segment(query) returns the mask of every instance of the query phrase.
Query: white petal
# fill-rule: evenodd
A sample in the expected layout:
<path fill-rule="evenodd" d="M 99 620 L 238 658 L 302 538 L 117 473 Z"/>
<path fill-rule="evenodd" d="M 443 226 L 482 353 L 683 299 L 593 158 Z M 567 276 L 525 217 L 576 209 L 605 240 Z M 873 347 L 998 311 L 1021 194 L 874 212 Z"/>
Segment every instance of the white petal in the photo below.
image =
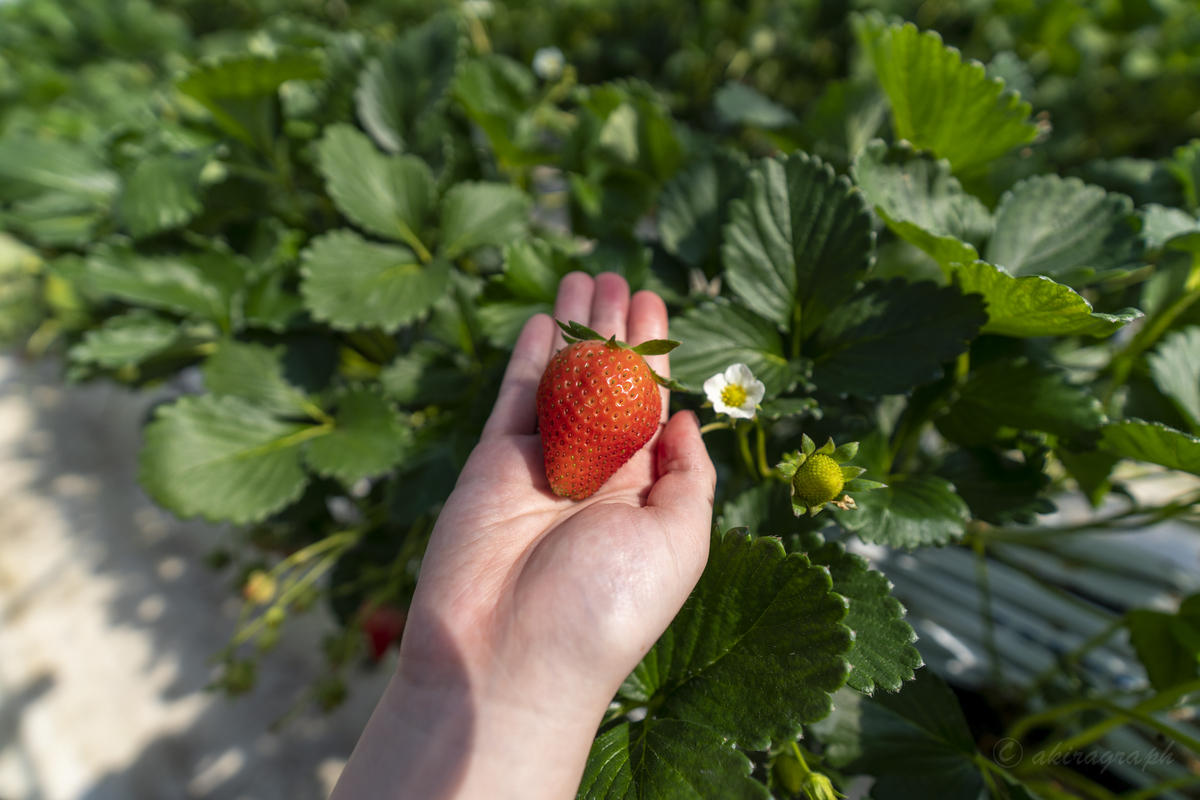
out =
<path fill-rule="evenodd" d="M 740 407 L 732 407 L 722 412 L 733 418 L 752 419 L 756 415 L 756 410 L 752 404 L 748 409 L 745 403 Z"/>
<path fill-rule="evenodd" d="M 763 382 L 754 379 L 746 388 L 749 401 L 756 405 L 760 403 L 765 395 L 765 386 Z"/>
<path fill-rule="evenodd" d="M 727 368 L 724 374 L 725 379 L 730 383 L 739 385 L 745 388 L 754 380 L 754 376 L 748 366 L 742 363 L 736 363 Z"/>
<path fill-rule="evenodd" d="M 713 402 L 715 407 L 720 402 L 721 396 L 723 391 L 729 384 L 724 375 L 718 374 L 711 377 L 704 382 L 702 387 L 709 401 Z M 718 409 L 718 413 L 721 413 Z"/>

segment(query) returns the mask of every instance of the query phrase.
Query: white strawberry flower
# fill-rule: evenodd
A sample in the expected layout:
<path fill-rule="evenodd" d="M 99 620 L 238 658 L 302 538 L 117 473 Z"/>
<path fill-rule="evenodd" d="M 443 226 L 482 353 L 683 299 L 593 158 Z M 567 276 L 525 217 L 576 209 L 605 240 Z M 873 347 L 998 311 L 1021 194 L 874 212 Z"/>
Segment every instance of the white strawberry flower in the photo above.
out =
<path fill-rule="evenodd" d="M 711 401 L 716 412 L 735 418 L 751 419 L 755 417 L 757 405 L 761 402 L 765 394 L 765 385 L 755 378 L 748 366 L 741 363 L 730 365 L 726 370 L 711 377 L 702 384 L 707 398 Z"/>
<path fill-rule="evenodd" d="M 535 74 L 544 80 L 553 81 L 561 77 L 565 66 L 565 57 L 562 51 L 556 47 L 544 47 L 536 50 L 532 63 L 532 68 Z"/>

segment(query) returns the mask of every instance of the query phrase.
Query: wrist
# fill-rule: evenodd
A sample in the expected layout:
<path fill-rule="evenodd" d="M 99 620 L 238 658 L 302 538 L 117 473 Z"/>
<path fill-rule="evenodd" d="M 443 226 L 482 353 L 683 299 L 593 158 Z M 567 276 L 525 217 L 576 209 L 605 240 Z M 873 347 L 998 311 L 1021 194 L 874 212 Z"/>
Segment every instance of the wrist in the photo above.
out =
<path fill-rule="evenodd" d="M 360 797 L 510 798 L 525 800 L 573 799 L 596 731 L 611 698 L 611 692 L 578 686 L 524 667 L 513 671 L 498 663 L 469 665 L 461 659 L 430 661 L 425 652 L 406 653 L 403 647 L 397 670 L 338 784 L 333 800 L 355 800 Z"/>

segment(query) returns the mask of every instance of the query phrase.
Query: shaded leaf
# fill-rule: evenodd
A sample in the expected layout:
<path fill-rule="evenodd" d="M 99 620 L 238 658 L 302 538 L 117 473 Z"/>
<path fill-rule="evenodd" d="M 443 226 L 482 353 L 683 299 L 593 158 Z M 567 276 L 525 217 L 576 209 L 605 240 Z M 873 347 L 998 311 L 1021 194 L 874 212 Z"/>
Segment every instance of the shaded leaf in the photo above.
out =
<path fill-rule="evenodd" d="M 748 164 L 745 155 L 739 151 L 719 151 L 713 158 L 699 162 L 675 176 L 663 189 L 657 215 L 658 228 L 664 250 L 690 266 L 701 267 L 715 261 L 721 240 L 722 227 L 729 219 L 730 203 L 744 194 Z"/>
<path fill-rule="evenodd" d="M 727 303 L 705 304 L 671 320 L 670 337 L 683 343 L 672 355 L 672 375 L 685 384 L 696 386 L 735 363 L 743 363 L 766 385 L 768 398 L 786 390 L 796 383 L 798 377 L 783 354 L 783 345 L 775 326 L 746 309 Z"/>
<path fill-rule="evenodd" d="M 875 777 L 870 796 L 879 800 L 918 800 L 926 797 L 944 800 L 978 800 L 985 783 L 977 765 L 974 739 L 955 695 L 937 674 L 927 668 L 917 671 L 915 680 L 905 684 L 898 694 L 884 693 L 869 697 L 840 694 L 838 715 L 817 730 L 827 743 L 826 759 L 833 765 L 849 773 L 867 773 Z"/>
<path fill-rule="evenodd" d="M 453 258 L 474 248 L 486 245 L 503 246 L 523 236 L 527 229 L 531 200 L 526 194 L 516 187 L 501 183 L 461 182 L 447 192 L 442 205 L 441 230 L 442 245 L 448 258 Z"/>
<path fill-rule="evenodd" d="M 1004 267 L 1013 275 L 1046 275 L 1067 284 L 1084 283 L 1131 265 L 1141 257 L 1143 246 L 1131 200 L 1127 196 L 1108 192 L 1074 178 L 1062 178 L 1056 175 L 1042 175 L 1024 179 L 1003 195 L 995 214 L 995 231 L 987 246 L 985 260 Z"/>
<path fill-rule="evenodd" d="M 381 394 L 365 389 L 356 389 L 344 393 L 338 398 L 333 432 L 312 441 L 305 458 L 309 467 L 323 477 L 335 478 L 350 487 L 361 478 L 374 476 L 389 470 L 401 460 L 412 437 L 410 429 Z"/>
<path fill-rule="evenodd" d="M 793 155 L 760 160 L 750 173 L 745 198 L 731 203 L 731 221 L 724 227 L 722 255 L 728 285 L 755 313 L 785 328 L 799 324 L 804 335 L 812 333 L 830 312 L 846 299 L 873 262 L 874 235 L 864 196 L 819 159 L 797 151 Z"/>
<path fill-rule="evenodd" d="M 381 148 L 394 153 L 402 152 L 415 127 L 421 123 L 426 115 L 436 112 L 442 104 L 453 81 L 459 54 L 459 34 L 457 24 L 450 15 L 440 15 L 418 27 L 409 29 L 385 47 L 379 57 L 370 60 L 362 72 L 354 96 L 358 116 L 364 127 Z"/>
<path fill-rule="evenodd" d="M 279 416 L 307 416 L 312 406 L 304 392 L 289 383 L 284 377 L 282 364 L 283 347 L 272 348 L 256 343 L 248 343 L 229 340 L 221 343 L 215 353 L 206 360 L 203 373 L 206 388 L 215 396 L 235 396 Z"/>
<path fill-rule="evenodd" d="M 1099 401 L 1084 388 L 1070 383 L 1066 371 L 1020 358 L 994 361 L 977 370 L 959 390 L 957 399 L 951 406 L 948 413 L 938 421 L 939 430 L 951 440 L 966 445 L 983 445 L 1002 435 L 1002 428 L 1041 431 L 1071 440 L 1091 443 L 1105 418 Z"/>
<path fill-rule="evenodd" d="M 196 318 L 210 320 L 226 327 L 230 324 L 232 299 L 244 282 L 245 271 L 241 262 L 234 256 L 215 251 L 153 257 L 143 256 L 121 244 L 104 244 L 96 247 L 88 258 L 83 280 L 92 292 L 131 303 L 169 311 Z"/>
<path fill-rule="evenodd" d="M 420 406 L 432 404 L 452 404 L 461 399 L 471 383 L 470 376 L 456 365 L 449 350 L 435 343 L 423 342 L 417 344 L 410 352 L 397 358 L 380 372 L 380 380 L 386 394 L 402 404 Z"/>
<path fill-rule="evenodd" d="M 118 192 L 119 177 L 90 151 L 80 146 L 64 142 L 12 137 L 0 142 L 0 177 L 13 184 L 25 184 L 32 190 L 50 190 L 104 205 Z"/>
<path fill-rule="evenodd" d="M 949 455 L 938 469 L 938 473 L 952 482 L 960 496 L 966 501 L 974 518 L 996 525 L 1004 525 L 1012 523 L 1033 524 L 1037 514 L 1047 514 L 1056 511 L 1055 503 L 1042 495 L 1050 485 L 1050 477 L 1045 474 L 1045 455 L 1026 456 L 1022 462 L 988 448 L 958 449 Z"/>
<path fill-rule="evenodd" d="M 869 397 L 906 392 L 917 386 L 933 382 L 943 376 L 943 364 L 965 351 L 986 319 L 982 300 L 977 296 L 963 294 L 955 287 L 939 287 L 931 282 L 908 283 L 901 279 L 869 282 L 853 297 L 830 313 L 815 339 L 812 382 L 826 391 Z"/>
<path fill-rule="evenodd" d="M 1200 595 L 1193 595 L 1183 601 L 1177 613 L 1173 614 L 1147 609 L 1135 609 L 1128 612 L 1125 619 L 1130 633 L 1130 639 L 1140 661 L 1145 668 L 1152 687 L 1160 693 L 1196 678 L 1200 661 Z"/>
<path fill-rule="evenodd" d="M 1153 353 L 1146 355 L 1153 380 L 1163 394 L 1172 399 L 1189 418 L 1193 425 L 1200 429 L 1200 326 L 1193 326 L 1172 332 L 1163 339 Z"/>
<path fill-rule="evenodd" d="M 277 94 L 280 86 L 288 80 L 317 80 L 324 74 L 319 52 L 287 48 L 270 55 L 255 53 L 240 53 L 201 60 L 177 85 L 179 91 L 194 98 L 208 109 L 219 126 L 232 136 L 264 152 L 270 152 L 278 123 Z"/>
<path fill-rule="evenodd" d="M 890 148 L 882 141 L 874 140 L 854 160 L 852 172 L 855 181 L 894 233 L 928 253 L 944 267 L 952 263 L 969 263 L 977 258 L 976 248 L 991 232 L 991 214 L 980 200 L 964 192 L 958 180 L 951 175 L 950 163 L 946 159 L 936 160 L 926 154 L 915 153 L 910 146 L 897 145 Z"/>
<path fill-rule="evenodd" d="M 727 125 L 744 125 L 771 130 L 796 124 L 796 117 L 787 109 L 749 85 L 736 81 L 731 81 L 716 91 L 713 97 L 714 107 L 719 118 Z"/>
<path fill-rule="evenodd" d="M 208 159 L 201 154 L 173 155 L 150 157 L 138 165 L 126 183 L 120 200 L 119 212 L 133 237 L 140 238 L 184 226 L 203 208 L 200 198 L 200 174 Z"/>
<path fill-rule="evenodd" d="M 134 365 L 171 347 L 179 339 L 180 331 L 178 324 L 144 310 L 137 310 L 107 319 L 101 327 L 87 331 L 81 342 L 70 349 L 69 358 L 74 363 L 93 363 L 104 368 L 118 368 L 129 365 Z"/>

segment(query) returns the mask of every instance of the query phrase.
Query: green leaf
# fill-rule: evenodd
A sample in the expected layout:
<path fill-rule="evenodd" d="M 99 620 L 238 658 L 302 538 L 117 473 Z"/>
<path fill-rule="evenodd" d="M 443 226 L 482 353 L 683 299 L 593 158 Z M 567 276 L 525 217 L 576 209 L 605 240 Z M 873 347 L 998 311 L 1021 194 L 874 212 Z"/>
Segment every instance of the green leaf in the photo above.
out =
<path fill-rule="evenodd" d="M 969 262 L 950 266 L 951 277 L 964 293 L 982 295 L 987 303 L 988 321 L 980 333 L 1020 337 L 1033 337 L 1079 335 L 1107 337 L 1143 314 L 1138 309 L 1128 308 L 1116 314 L 1093 312 L 1091 304 L 1075 291 L 1044 276 L 1014 277 L 1002 268 L 994 266 L 984 261 Z"/>
<path fill-rule="evenodd" d="M 184 397 L 172 404 L 159 407 L 154 420 L 145 428 L 145 443 L 140 458 L 139 481 L 155 501 L 182 517 L 201 515 L 212 521 L 228 521 L 238 524 L 256 523 L 299 498 L 308 480 L 300 464 L 301 443 L 320 429 L 280 421 L 266 411 L 235 397 Z"/>
<path fill-rule="evenodd" d="M 727 125 L 745 125 L 770 130 L 791 126 L 797 123 L 795 115 L 787 109 L 747 84 L 732 80 L 716 91 L 713 97 L 714 108 L 721 121 Z"/>
<path fill-rule="evenodd" d="M 1200 222 L 1195 217 L 1179 208 L 1168 207 L 1151 203 L 1142 208 L 1143 227 L 1142 232 L 1148 250 L 1159 250 L 1166 246 L 1174 239 L 1196 233 L 1200 230 Z"/>
<path fill-rule="evenodd" d="M 490 342 L 501 348 L 511 348 L 526 321 L 537 313 L 552 313 L 558 285 L 564 275 L 580 268 L 578 261 L 550 242 L 540 239 L 529 239 L 512 243 L 504 248 L 504 273 L 493 278 L 484 297 L 489 298 L 479 309 L 479 319 Z"/>
<path fill-rule="evenodd" d="M 1200 661 L 1200 595 L 1194 595 L 1184 600 L 1176 614 L 1146 609 L 1130 610 L 1125 617 L 1131 641 L 1153 688 L 1161 692 L 1196 678 Z"/>
<path fill-rule="evenodd" d="M 1094 508 L 1098 508 L 1103 499 L 1111 489 L 1110 475 L 1114 466 L 1120 461 L 1120 455 L 1103 450 L 1096 450 L 1076 452 L 1061 446 L 1055 449 L 1056 456 L 1078 484 L 1081 491 L 1086 495 Z"/>
<path fill-rule="evenodd" d="M 983 65 L 973 61 L 964 62 L 958 50 L 944 45 L 939 34 L 933 31 L 921 32 L 911 23 L 883 27 L 880 16 L 866 17 L 860 36 L 873 61 L 879 81 L 890 100 L 896 140 L 907 140 L 918 148 L 931 150 L 940 158 L 948 159 L 958 174 L 979 173 L 987 164 L 1018 146 L 1034 141 L 1039 130 L 1028 119 L 1032 107 L 1016 94 L 1005 90 L 1003 81 L 988 78 Z"/>
<path fill-rule="evenodd" d="M 722 537 L 714 530 L 706 571 L 677 617 L 620 689 L 623 697 L 645 702 L 661 697 L 655 716 L 702 725 L 748 749 L 766 749 L 772 740 L 795 739 L 803 725 L 825 717 L 832 710 L 828 694 L 841 686 L 846 677 L 845 655 L 851 647 L 851 632 L 841 624 L 847 610 L 841 598 L 832 593 L 829 575 L 800 554 L 786 555 L 778 540 L 765 537 L 754 540 L 734 530 Z"/>
<path fill-rule="evenodd" d="M 948 413 L 938 421 L 938 428 L 948 439 L 968 446 L 983 445 L 1003 436 L 1003 428 L 1042 431 L 1067 439 L 1085 442 L 1093 441 L 1104 420 L 1104 415 L 1099 401 L 1084 388 L 1070 383 L 1064 370 L 1039 364 L 1023 358 L 994 361 L 977 370 L 959 390 L 957 400 L 951 406 Z"/>
<path fill-rule="evenodd" d="M 88 259 L 83 279 L 89 291 L 136 305 L 165 310 L 191 317 L 213 321 L 226 328 L 230 323 L 232 301 L 245 279 L 245 267 L 235 256 L 215 251 L 153 257 L 139 255 L 129 247 L 121 244 L 102 244 L 95 248 Z"/>
<path fill-rule="evenodd" d="M 943 364 L 964 352 L 986 320 L 982 299 L 973 295 L 964 295 L 956 287 L 939 287 L 931 282 L 907 283 L 902 279 L 869 282 L 853 297 L 830 313 L 815 340 L 813 382 L 826 391 L 869 397 L 909 392 L 913 387 L 933 382 L 943 376 Z"/>
<path fill-rule="evenodd" d="M 413 322 L 425 313 L 445 292 L 449 286 L 451 267 L 441 259 L 422 266 L 409 248 L 370 243 L 351 231 L 342 229 L 315 239 L 303 253 L 301 293 L 308 308 L 316 318 L 344 330 L 373 326 L 390 331 Z"/>
<path fill-rule="evenodd" d="M 93 363 L 101 367 L 113 369 L 136 364 L 169 348 L 176 342 L 180 334 L 179 324 L 144 310 L 136 310 L 125 314 L 111 317 L 100 327 L 86 332 L 81 342 L 70 349 L 69 358 L 74 363 Z"/>
<path fill-rule="evenodd" d="M 724 229 L 723 259 L 728 285 L 756 313 L 784 328 L 799 325 L 805 337 L 815 330 L 829 312 L 846 299 L 873 262 L 874 237 L 864 196 L 819 159 L 797 151 L 793 155 L 760 160 L 750 174 L 745 198 L 731 203 L 731 221 Z"/>
<path fill-rule="evenodd" d="M 219 126 L 232 136 L 264 152 L 271 152 L 278 122 L 278 88 L 288 80 L 318 80 L 324 75 L 319 51 L 283 49 L 270 56 L 256 53 L 242 53 L 207 59 L 196 65 L 177 85 L 179 91 L 194 98 L 208 109 Z"/>
<path fill-rule="evenodd" d="M 277 416 L 307 416 L 314 407 L 303 391 L 288 383 L 283 374 L 282 361 L 284 350 L 282 346 L 271 348 L 261 344 L 229 340 L 222 343 L 204 364 L 204 379 L 206 388 L 215 396 L 235 396 Z"/>
<path fill-rule="evenodd" d="M 385 398 L 376 392 L 363 389 L 347 391 L 337 399 L 334 431 L 317 439 L 310 445 L 306 459 L 308 466 L 323 477 L 335 478 L 350 487 L 361 478 L 374 476 L 386 472 L 402 460 L 412 437 L 411 432 Z"/>
<path fill-rule="evenodd" d="M 1130 197 L 1087 185 L 1076 178 L 1062 178 L 1056 175 L 1040 175 L 1023 180 L 1003 195 L 995 214 L 995 231 L 987 246 L 985 260 L 1002 266 L 1015 276 L 1042 274 L 1068 284 L 1084 283 L 1121 270 L 1137 262 L 1142 255 L 1143 243 Z"/>
<path fill-rule="evenodd" d="M 763 419 L 774 420 L 787 417 L 798 416 L 808 412 L 812 412 L 818 408 L 818 401 L 814 398 L 807 397 L 803 398 L 778 398 L 762 403 L 759 410 L 759 417 Z M 814 416 L 819 417 L 820 412 L 818 410 Z"/>
<path fill-rule="evenodd" d="M 194 154 L 175 154 L 151 157 L 139 163 L 125 185 L 119 204 L 120 215 L 134 238 L 141 238 L 184 226 L 203 209 L 200 197 L 200 174 L 208 160 L 206 155 Z"/>
<path fill-rule="evenodd" d="M 471 377 L 456 365 L 450 351 L 446 348 L 430 342 L 420 342 L 408 353 L 397 358 L 380 372 L 380 380 L 386 394 L 402 404 L 418 406 L 454 404 L 463 398 L 471 383 Z"/>
<path fill-rule="evenodd" d="M 909 549 L 934 545 L 943 545 L 962 536 L 969 517 L 969 510 L 963 499 L 955 492 L 953 484 L 939 476 L 927 474 L 889 475 L 887 487 L 865 492 L 851 492 L 857 505 L 857 510 L 834 511 L 839 525 L 858 536 L 865 542 Z"/>
<path fill-rule="evenodd" d="M 1163 394 L 1171 398 L 1190 419 L 1193 425 L 1200 429 L 1200 326 L 1193 326 L 1168 334 L 1160 343 L 1154 353 L 1148 354 L 1147 359 L 1153 380 Z"/>
<path fill-rule="evenodd" d="M 715 265 L 719 251 L 722 228 L 729 219 L 731 202 L 744 194 L 749 162 L 742 152 L 723 150 L 710 159 L 699 162 L 676 175 L 663 189 L 657 215 L 659 233 L 664 250 L 689 266 L 700 267 Z"/>
<path fill-rule="evenodd" d="M 671 719 L 656 719 L 635 723 L 623 723 L 597 737 L 589 756 L 577 797 L 581 800 L 638 800 L 654 798 L 718 798 L 733 800 L 768 800 L 771 796 L 764 785 L 750 778 L 753 765 L 745 755 L 729 745 L 720 734 L 701 724 Z"/>
<path fill-rule="evenodd" d="M 974 518 L 996 525 L 1004 525 L 1012 523 L 1033 524 L 1037 514 L 1047 514 L 1056 511 L 1055 503 L 1042 495 L 1050 485 L 1050 477 L 1044 473 L 1046 456 L 1041 453 L 1031 456 L 1027 454 L 1022 462 L 988 448 L 959 449 L 946 457 L 937 473 L 952 481 L 959 495 L 966 501 Z"/>
<path fill-rule="evenodd" d="M 487 134 L 501 171 L 542 163 L 548 156 L 546 142 L 538 136 L 539 131 L 527 112 L 536 101 L 537 81 L 529 67 L 506 56 L 491 54 L 467 61 L 457 72 L 454 83 L 454 95 L 469 118 Z"/>
<path fill-rule="evenodd" d="M 917 637 L 911 626 L 903 620 L 905 609 L 891 594 L 892 584 L 882 573 L 870 569 L 868 561 L 859 555 L 847 553 L 840 542 L 826 543 L 819 533 L 803 535 L 799 549 L 807 554 L 812 564 L 828 566 L 833 583 L 833 590 L 850 601 L 845 623 L 855 634 L 855 644 L 847 658 L 852 668 L 846 683 L 861 692 L 872 694 L 877 687 L 893 692 L 900 690 L 903 682 L 913 679 L 913 671 L 923 665 L 922 658 L 913 644 Z"/>
<path fill-rule="evenodd" d="M 454 78 L 459 55 L 459 32 L 454 17 L 440 14 L 419 27 L 410 29 L 389 44 L 378 57 L 370 60 L 361 74 L 354 96 L 358 116 L 364 127 L 381 148 L 394 153 L 402 152 L 418 126 L 442 107 Z"/>
<path fill-rule="evenodd" d="M 526 233 L 531 205 L 530 198 L 517 187 L 499 183 L 463 182 L 457 184 L 446 193 L 441 212 L 441 242 L 448 258 L 454 258 L 474 248 L 486 245 L 502 246 L 522 237 Z"/>
<path fill-rule="evenodd" d="M 420 252 L 424 224 L 435 201 L 434 177 L 425 162 L 413 155 L 389 156 L 380 153 L 365 135 L 348 125 L 338 124 L 328 127 L 317 148 L 320 169 L 326 180 L 328 192 L 340 211 L 365 230 L 383 237 L 405 242 Z"/>
<path fill-rule="evenodd" d="M 119 177 L 88 149 L 64 142 L 13 137 L 0 142 L 0 178 L 18 185 L 26 183 L 31 190 L 50 190 L 104 205 L 115 195 L 119 187 Z"/>
<path fill-rule="evenodd" d="M 1194 212 L 1200 209 L 1200 139 L 1193 139 L 1187 144 L 1176 148 L 1173 153 L 1174 159 L 1167 163 L 1171 171 L 1178 180 L 1183 189 L 1185 200 L 1189 209 Z"/>
<path fill-rule="evenodd" d="M 985 785 L 976 762 L 975 744 L 965 717 L 953 692 L 936 674 L 926 667 L 916 672 L 915 680 L 905 684 L 898 694 L 884 693 L 869 697 L 840 692 L 838 715 L 818 727 L 817 734 L 827 742 L 826 760 L 847 773 L 867 773 L 875 777 L 870 796 L 878 800 L 922 800 L 927 797 L 942 800 L 978 800 Z"/>
<path fill-rule="evenodd" d="M 1158 423 L 1132 418 L 1106 424 L 1101 430 L 1100 448 L 1124 457 L 1156 464 L 1200 476 L 1200 439 Z"/>
<path fill-rule="evenodd" d="M 744 363 L 765 386 L 768 398 L 787 390 L 796 383 L 798 377 L 784 356 L 782 342 L 775 326 L 748 310 L 729 303 L 704 304 L 671 320 L 670 338 L 683 342 L 672 358 L 672 375 L 686 384 L 700 386 L 704 381 L 735 363 Z"/>
<path fill-rule="evenodd" d="M 977 258 L 976 248 L 991 232 L 991 214 L 980 200 L 964 192 L 958 180 L 951 175 L 950 163 L 946 159 L 936 160 L 924 153 L 915 153 L 910 146 L 898 145 L 889 148 L 886 143 L 875 139 L 855 159 L 851 172 L 854 179 L 885 222 L 897 235 L 928 253 L 944 267 L 952 263 L 969 263 Z"/>

